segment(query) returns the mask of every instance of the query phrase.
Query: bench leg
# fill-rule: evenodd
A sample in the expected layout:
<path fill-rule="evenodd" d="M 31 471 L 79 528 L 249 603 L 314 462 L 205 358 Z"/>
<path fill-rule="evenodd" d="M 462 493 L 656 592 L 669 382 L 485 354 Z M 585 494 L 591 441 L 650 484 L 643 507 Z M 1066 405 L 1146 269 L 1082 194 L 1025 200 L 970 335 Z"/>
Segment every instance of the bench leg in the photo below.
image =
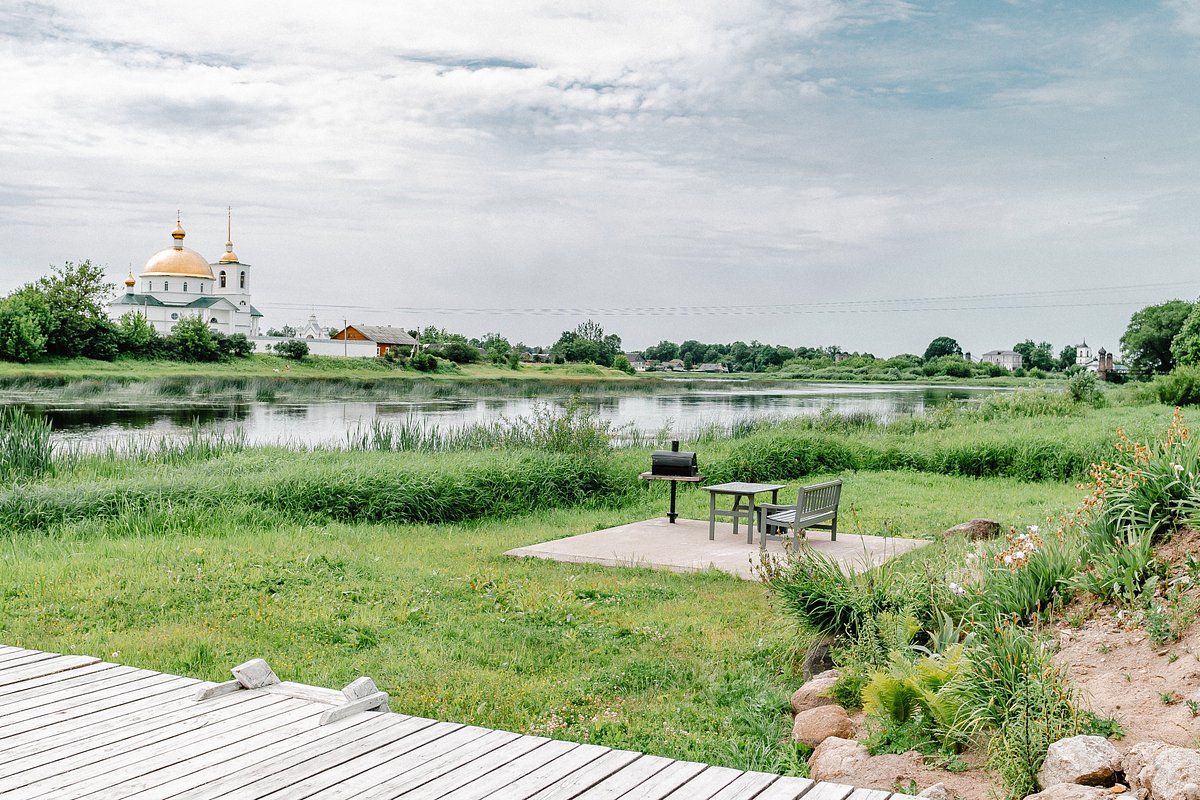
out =
<path fill-rule="evenodd" d="M 831 542 L 835 542 L 837 533 L 837 517 L 836 513 L 831 521 Z"/>
<path fill-rule="evenodd" d="M 710 541 L 715 539 L 716 502 L 716 494 L 710 491 L 709 516 L 709 535 Z"/>

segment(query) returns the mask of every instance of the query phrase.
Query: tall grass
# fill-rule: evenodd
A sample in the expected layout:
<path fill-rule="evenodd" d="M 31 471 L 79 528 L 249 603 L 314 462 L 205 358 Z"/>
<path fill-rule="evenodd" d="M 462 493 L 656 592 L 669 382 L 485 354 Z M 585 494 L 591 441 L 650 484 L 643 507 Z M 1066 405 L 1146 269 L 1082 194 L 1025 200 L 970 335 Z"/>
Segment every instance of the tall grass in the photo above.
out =
<path fill-rule="evenodd" d="M 0 481 L 19 481 L 37 478 L 54 472 L 54 453 L 51 438 L 51 426 L 48 421 L 32 415 L 17 407 L 0 407 Z"/>

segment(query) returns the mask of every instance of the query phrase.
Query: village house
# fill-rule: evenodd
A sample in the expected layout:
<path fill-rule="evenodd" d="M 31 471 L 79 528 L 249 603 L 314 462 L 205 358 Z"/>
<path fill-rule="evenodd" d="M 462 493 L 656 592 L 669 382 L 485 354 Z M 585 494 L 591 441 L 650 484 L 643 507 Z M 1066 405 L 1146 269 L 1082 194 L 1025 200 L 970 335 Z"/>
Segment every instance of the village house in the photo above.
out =
<path fill-rule="evenodd" d="M 351 341 L 370 342 L 374 344 L 376 349 L 376 355 L 381 357 L 390 351 L 396 350 L 404 355 L 411 356 L 419 346 L 419 342 L 404 329 L 395 327 L 357 324 L 348 326 L 333 334 L 330 338 L 337 341 Z"/>
<path fill-rule="evenodd" d="M 1001 366 L 1011 371 L 1014 371 L 1022 366 L 1022 358 L 1020 354 L 1011 350 L 994 350 L 984 353 L 980 358 L 980 363 L 987 363 Z"/>

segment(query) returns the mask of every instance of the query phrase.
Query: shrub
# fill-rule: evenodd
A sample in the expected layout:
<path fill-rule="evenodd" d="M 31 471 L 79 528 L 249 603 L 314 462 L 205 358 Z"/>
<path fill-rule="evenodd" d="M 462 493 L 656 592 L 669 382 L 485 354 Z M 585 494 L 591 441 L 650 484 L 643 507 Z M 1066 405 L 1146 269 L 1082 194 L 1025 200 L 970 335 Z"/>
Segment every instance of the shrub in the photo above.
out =
<path fill-rule="evenodd" d="M 410 366 L 417 371 L 426 372 L 432 372 L 437 370 L 437 358 L 425 351 L 418 351 L 413 354 L 409 362 Z"/>
<path fill-rule="evenodd" d="M 437 355 L 456 364 L 465 364 L 478 362 L 481 358 L 478 350 L 465 342 L 454 340 L 438 346 L 436 350 Z"/>
<path fill-rule="evenodd" d="M 1100 390 L 1098 380 L 1095 374 L 1089 371 L 1078 371 L 1067 380 L 1067 395 L 1075 402 L 1097 408 L 1103 407 L 1105 403 L 1104 393 Z"/>
<path fill-rule="evenodd" d="M 204 320 L 198 316 L 187 316 L 176 323 L 167 339 L 169 349 L 173 356 L 181 360 L 188 361 L 210 362 L 219 360 L 221 355 L 215 336 Z"/>
<path fill-rule="evenodd" d="M 612 368 L 631 375 L 635 373 L 635 371 L 628 358 L 623 354 L 618 354 L 613 361 Z"/>
<path fill-rule="evenodd" d="M 310 352 L 308 344 L 304 341 L 300 339 L 289 339 L 282 342 L 279 342 L 274 345 L 275 352 L 286 358 L 299 361 L 306 357 Z"/>
<path fill-rule="evenodd" d="M 1160 403 L 1176 406 L 1194 405 L 1200 403 L 1200 366 L 1178 367 L 1165 376 L 1158 376 L 1153 383 L 1155 394 Z"/>

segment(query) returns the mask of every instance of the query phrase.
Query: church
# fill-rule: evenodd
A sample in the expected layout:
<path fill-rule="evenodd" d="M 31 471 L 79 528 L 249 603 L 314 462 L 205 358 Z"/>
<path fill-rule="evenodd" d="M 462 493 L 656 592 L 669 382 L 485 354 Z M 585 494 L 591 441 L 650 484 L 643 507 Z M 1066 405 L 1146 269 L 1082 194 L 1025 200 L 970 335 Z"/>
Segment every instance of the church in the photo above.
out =
<path fill-rule="evenodd" d="M 131 312 L 141 313 L 160 335 L 168 335 L 178 321 L 188 317 L 201 317 L 212 330 L 228 335 L 242 334 L 248 337 L 257 336 L 261 313 L 250 303 L 251 269 L 233 251 L 230 213 L 228 223 L 226 249 L 217 262 L 211 264 L 199 253 L 182 245 L 186 235 L 177 214 L 177 224 L 171 234 L 174 244 L 149 258 L 137 279 L 130 272 L 124 283 L 126 290 L 109 304 L 109 315 L 114 321 Z"/>

